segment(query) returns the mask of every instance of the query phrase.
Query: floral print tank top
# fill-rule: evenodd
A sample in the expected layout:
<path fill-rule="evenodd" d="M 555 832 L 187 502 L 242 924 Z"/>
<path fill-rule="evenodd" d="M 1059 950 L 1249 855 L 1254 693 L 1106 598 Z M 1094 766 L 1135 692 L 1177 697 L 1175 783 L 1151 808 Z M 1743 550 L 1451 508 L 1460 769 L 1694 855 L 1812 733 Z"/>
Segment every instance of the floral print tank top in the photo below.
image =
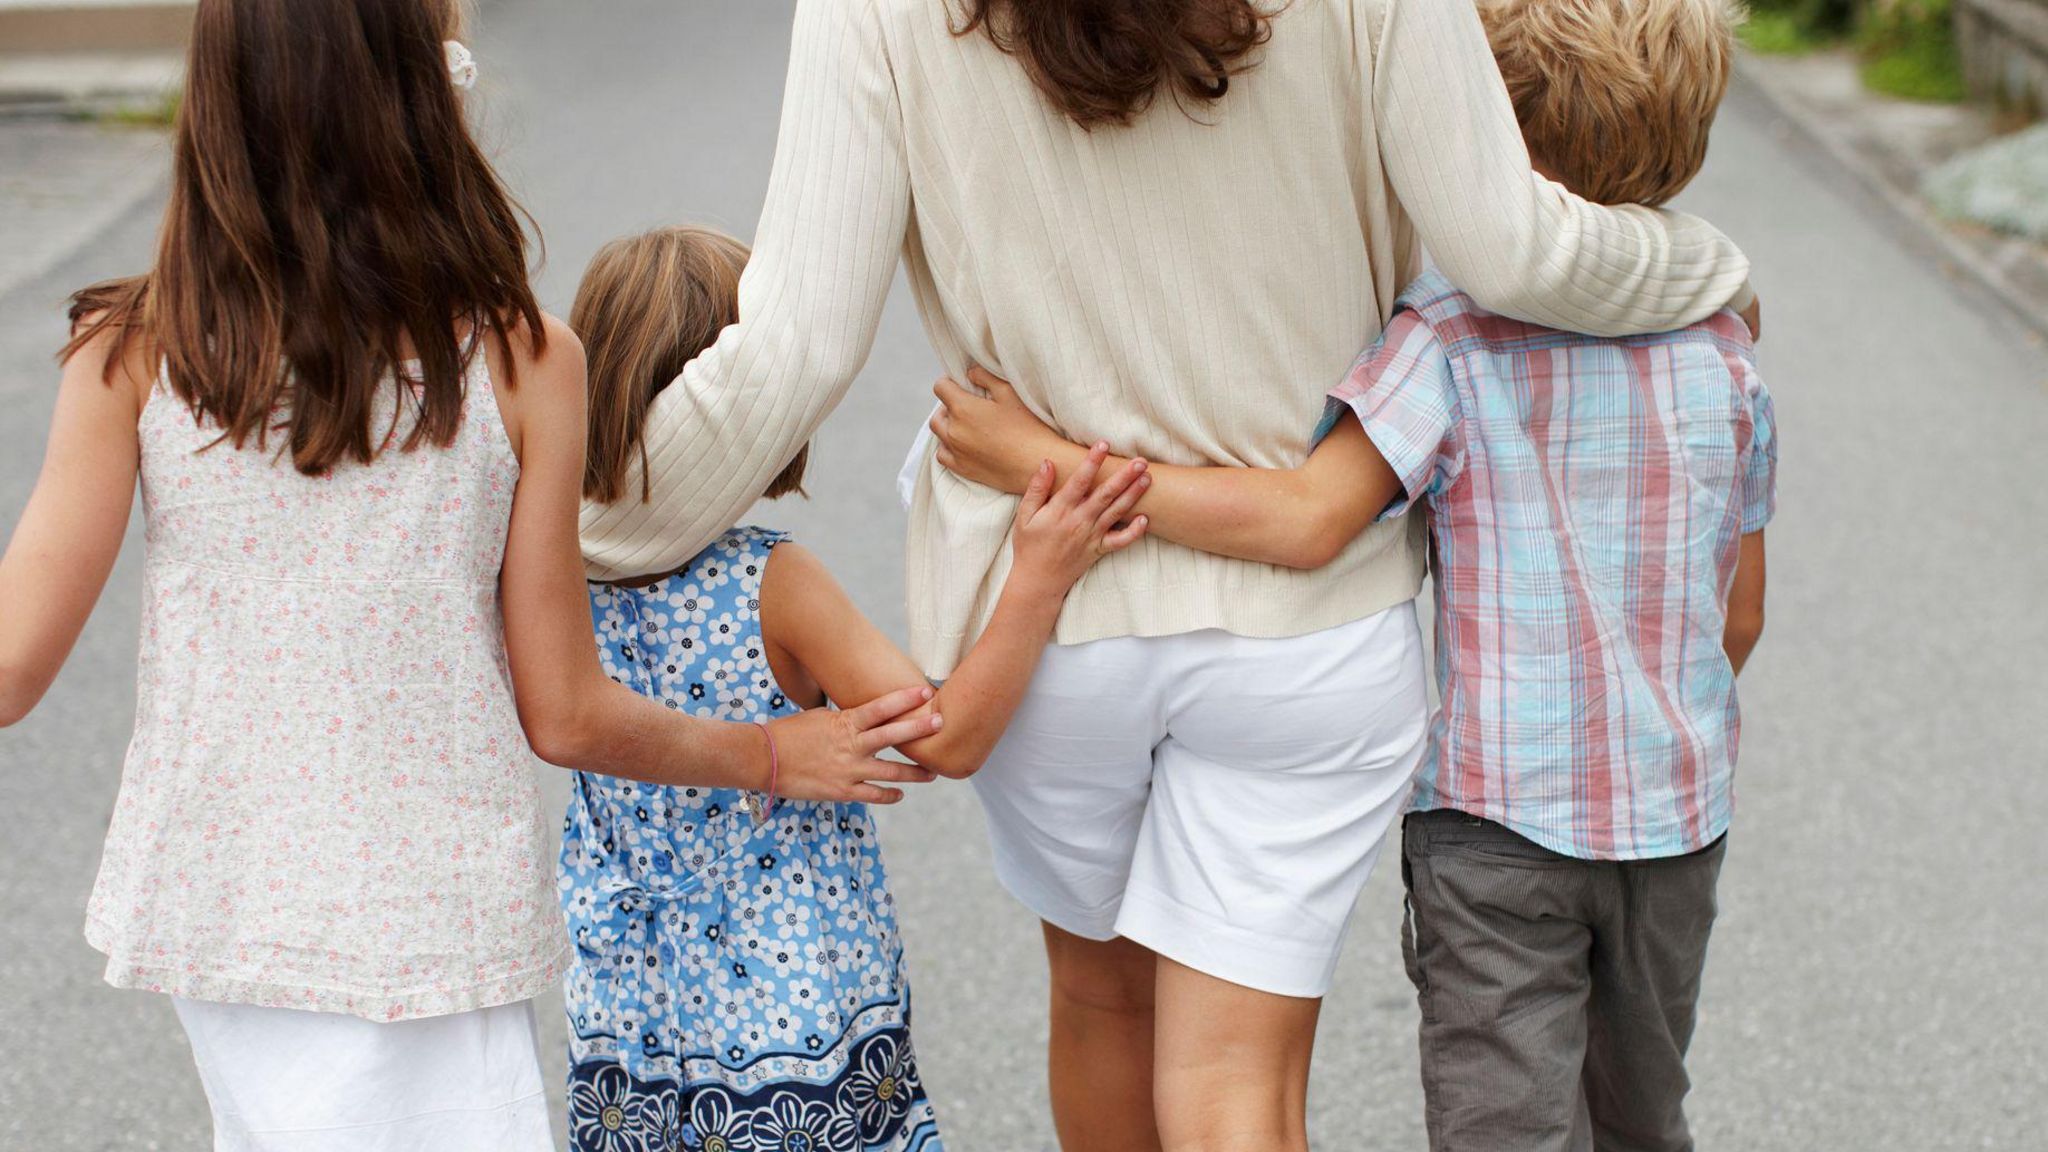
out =
<path fill-rule="evenodd" d="M 371 465 L 343 464 L 322 478 L 300 475 L 285 454 L 225 443 L 161 382 L 139 418 L 147 551 L 136 723 L 87 920 L 88 941 L 108 956 L 108 982 L 198 999 L 346 1013 L 378 1020 L 445 1014 L 530 998 L 552 987 L 563 969 L 566 939 L 548 872 L 534 758 L 517 717 L 503 644 L 498 582 L 519 466 L 501 421 L 484 356 L 473 357 L 463 422 L 452 446 L 388 452 Z M 376 419 L 384 426 L 399 400 L 391 388 Z"/>

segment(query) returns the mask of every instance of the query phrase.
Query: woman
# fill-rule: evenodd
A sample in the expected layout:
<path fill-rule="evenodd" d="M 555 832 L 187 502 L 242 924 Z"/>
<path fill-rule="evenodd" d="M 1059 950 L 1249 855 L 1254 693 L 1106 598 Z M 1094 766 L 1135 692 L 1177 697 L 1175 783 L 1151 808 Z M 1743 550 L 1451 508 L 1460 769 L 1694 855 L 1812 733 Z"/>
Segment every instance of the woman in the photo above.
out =
<path fill-rule="evenodd" d="M 977 364 L 1013 381 L 1032 409 L 1064 433 L 1165 462 L 1279 466 L 1302 459 L 1326 389 L 1376 335 L 1427 245 L 1443 270 L 1489 309 L 1557 327 L 1608 333 L 1670 329 L 1746 295 L 1744 258 L 1710 227 L 1679 215 L 1591 206 L 1534 174 L 1474 10 L 1441 0 L 1298 0 L 1275 13 L 1248 0 L 800 0 L 776 167 L 735 325 L 664 394 L 648 417 L 649 500 L 584 510 L 585 557 L 597 577 L 671 568 L 714 538 L 811 435 L 862 366 L 901 252 L 931 338 L 951 376 Z M 1043 920 L 1052 977 L 1051 1080 L 1057 1131 L 1069 1152 L 1251 1142 L 1305 1148 L 1304 1101 L 1316 1015 L 1349 908 L 1402 802 L 1422 737 L 1424 705 L 1412 609 L 1423 567 L 1415 540 L 1400 526 L 1369 532 L 1327 568 L 1305 574 L 1223 559 L 1150 540 L 1100 565 L 1077 585 L 1013 730 L 977 778 L 1003 882 Z M 984 621 L 1004 580 L 1011 500 L 925 463 L 911 518 L 909 586 L 913 649 L 929 674 L 943 678 Z"/>

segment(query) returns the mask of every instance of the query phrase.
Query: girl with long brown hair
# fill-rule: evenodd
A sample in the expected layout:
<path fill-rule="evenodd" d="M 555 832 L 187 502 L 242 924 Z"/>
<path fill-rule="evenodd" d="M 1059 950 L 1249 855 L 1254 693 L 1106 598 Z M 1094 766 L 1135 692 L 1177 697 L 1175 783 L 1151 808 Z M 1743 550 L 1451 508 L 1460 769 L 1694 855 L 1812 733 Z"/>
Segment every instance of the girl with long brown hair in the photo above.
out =
<path fill-rule="evenodd" d="M 1028 407 L 1065 435 L 1169 464 L 1292 468 L 1304 461 L 1325 391 L 1378 336 L 1427 248 L 1441 270 L 1490 312 L 1602 336 L 1680 328 L 1744 294 L 1748 263 L 1723 235 L 1685 215 L 1591 204 L 1535 173 L 1474 6 L 1469 0 L 799 0 L 777 158 L 734 325 L 653 402 L 646 424 L 650 501 L 586 509 L 583 547 L 594 574 L 659 570 L 684 560 L 722 532 L 833 408 L 863 365 L 900 260 L 947 375 L 963 380 L 975 365 L 1011 381 Z M 1148 539 L 1092 568 L 1072 592 L 1013 729 L 976 777 L 1002 882 L 1043 924 L 1051 975 L 1048 1075 L 1057 1132 L 1067 1151 L 1307 1146 L 1304 1101 L 1317 1018 L 1357 892 L 1403 803 L 1425 729 L 1424 675 L 1412 604 L 1424 575 L 1419 537 L 1398 524 L 1365 533 L 1320 571 L 1291 571 Z M 984 627 L 1005 583 L 1012 498 L 947 473 L 927 450 L 916 462 L 907 569 L 912 649 L 930 676 L 945 677 Z"/>
<path fill-rule="evenodd" d="M 591 643 L 574 527 L 584 474 L 584 360 L 574 335 L 535 306 L 519 214 L 467 131 L 461 94 L 476 64 L 458 43 L 458 0 L 200 0 L 176 136 L 169 206 L 151 271 L 79 293 L 44 471 L 0 565 L 0 725 L 25 717 L 58 672 L 110 574 L 140 480 L 148 545 L 136 724 L 85 927 L 113 985 L 171 994 L 192 1045 L 223 1149 L 478 1152 L 552 1148 L 529 1002 L 557 984 L 569 949 L 543 850 L 550 833 L 536 795 L 535 757 L 592 772 L 817 800 L 891 802 L 925 770 L 873 759 L 884 747 L 933 734 L 929 686 L 904 688 L 863 707 L 737 725 L 679 715 L 606 679 Z"/>

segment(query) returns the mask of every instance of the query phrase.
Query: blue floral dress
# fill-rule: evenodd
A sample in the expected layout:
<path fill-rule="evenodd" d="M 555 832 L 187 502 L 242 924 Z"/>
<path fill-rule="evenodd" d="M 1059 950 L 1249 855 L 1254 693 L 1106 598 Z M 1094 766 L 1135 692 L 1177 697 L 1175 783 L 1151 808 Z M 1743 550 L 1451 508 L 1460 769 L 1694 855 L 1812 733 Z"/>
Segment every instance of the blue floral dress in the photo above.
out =
<path fill-rule="evenodd" d="M 895 917 L 871 817 L 863 805 L 782 801 L 765 822 L 756 822 L 744 791 L 650 785 L 578 773 L 567 817 L 558 877 L 561 898 L 576 948 L 565 990 L 570 1033 L 569 1129 L 574 1152 L 858 1152 L 943 1149 L 910 1044 L 908 987 Z M 673 575 L 640 587 L 590 586 L 596 640 L 607 675 L 638 692 L 703 718 L 748 722 L 798 713 L 770 672 L 761 635 L 758 590 L 771 550 L 787 537 L 761 529 L 738 527 Z"/>

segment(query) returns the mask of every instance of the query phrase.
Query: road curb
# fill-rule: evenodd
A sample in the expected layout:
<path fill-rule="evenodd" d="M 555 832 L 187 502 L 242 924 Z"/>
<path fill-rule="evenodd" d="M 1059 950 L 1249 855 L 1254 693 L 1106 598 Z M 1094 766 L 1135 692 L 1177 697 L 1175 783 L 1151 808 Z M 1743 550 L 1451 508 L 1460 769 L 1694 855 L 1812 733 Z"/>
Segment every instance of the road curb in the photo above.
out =
<path fill-rule="evenodd" d="M 1736 72 L 1745 87 L 1763 99 L 1803 139 L 1851 176 L 1957 271 L 1977 284 L 2041 340 L 2048 340 L 2048 301 L 2015 280 L 1991 256 L 1960 234 L 1914 193 L 1899 187 L 1837 133 L 1828 129 L 1825 117 L 1813 110 L 1745 53 L 1738 56 Z"/>
<path fill-rule="evenodd" d="M 133 111 L 164 100 L 178 86 L 196 9 L 195 0 L 0 0 L 0 118 L 56 119 Z"/>

